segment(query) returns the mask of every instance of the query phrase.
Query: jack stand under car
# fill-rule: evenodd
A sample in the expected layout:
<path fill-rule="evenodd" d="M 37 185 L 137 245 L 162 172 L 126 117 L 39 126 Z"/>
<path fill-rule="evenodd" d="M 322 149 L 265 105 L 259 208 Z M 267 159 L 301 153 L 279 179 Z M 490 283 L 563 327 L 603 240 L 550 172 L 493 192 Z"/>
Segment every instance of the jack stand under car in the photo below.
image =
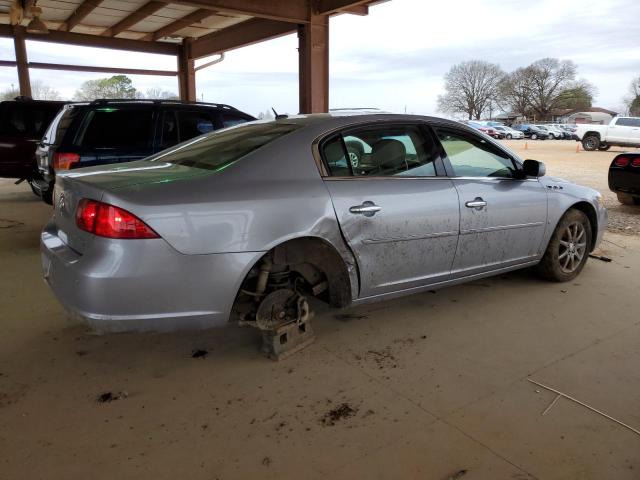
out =
<path fill-rule="evenodd" d="M 262 350 L 269 358 L 279 360 L 300 350 L 312 343 L 315 338 L 310 322 L 312 315 L 309 305 L 305 297 L 291 289 L 279 289 L 266 296 L 260 304 L 256 313 L 256 325 L 262 332 L 263 341 Z"/>

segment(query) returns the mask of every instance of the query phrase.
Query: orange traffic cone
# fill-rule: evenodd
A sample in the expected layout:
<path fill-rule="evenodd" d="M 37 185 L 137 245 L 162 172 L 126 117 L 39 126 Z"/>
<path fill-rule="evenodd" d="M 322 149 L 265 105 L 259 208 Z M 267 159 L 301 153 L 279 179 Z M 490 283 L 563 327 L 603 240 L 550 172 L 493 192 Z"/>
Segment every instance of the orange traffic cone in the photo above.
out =
<path fill-rule="evenodd" d="M 528 144 L 529 143 L 525 142 L 524 150 L 528 150 Z"/>
<path fill-rule="evenodd" d="M 580 143 L 577 143 L 576 146 L 576 153 L 579 153 L 580 151 Z"/>

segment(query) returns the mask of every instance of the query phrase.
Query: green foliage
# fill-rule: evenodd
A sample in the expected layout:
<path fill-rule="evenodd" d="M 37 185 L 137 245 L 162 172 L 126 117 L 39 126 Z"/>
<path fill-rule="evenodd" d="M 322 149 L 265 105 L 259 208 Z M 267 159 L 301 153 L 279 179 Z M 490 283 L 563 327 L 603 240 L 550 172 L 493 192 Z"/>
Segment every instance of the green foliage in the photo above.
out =
<path fill-rule="evenodd" d="M 593 99 L 593 95 L 592 90 L 586 85 L 578 85 L 572 88 L 568 88 L 559 94 L 555 104 L 556 108 L 578 110 L 584 109 L 592 107 Z"/>
<path fill-rule="evenodd" d="M 85 81 L 75 94 L 74 99 L 88 101 L 101 98 L 118 99 L 129 99 L 138 98 L 139 95 L 130 78 L 124 75 L 116 75 L 109 78 L 105 78 L 94 80 Z"/>

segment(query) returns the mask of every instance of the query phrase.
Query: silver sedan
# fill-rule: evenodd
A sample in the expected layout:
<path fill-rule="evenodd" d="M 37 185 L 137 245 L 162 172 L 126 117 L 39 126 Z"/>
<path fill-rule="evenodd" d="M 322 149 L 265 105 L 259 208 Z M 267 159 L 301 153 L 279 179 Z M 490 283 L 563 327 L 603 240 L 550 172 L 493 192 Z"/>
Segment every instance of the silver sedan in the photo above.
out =
<path fill-rule="evenodd" d="M 348 116 L 321 114 L 254 122 L 201 136 L 144 160 L 115 166 L 80 169 L 59 175 L 54 196 L 54 214 L 40 237 L 44 277 L 68 311 L 102 331 L 149 330 L 220 326 L 235 318 L 269 332 L 291 322 L 301 327 L 312 315 L 312 296 L 338 308 L 452 285 L 535 265 L 542 276 L 557 281 L 569 281 L 579 274 L 606 227 L 607 216 L 599 192 L 545 175 L 543 163 L 522 159 L 490 138 L 459 123 L 431 117 L 383 114 Z"/>

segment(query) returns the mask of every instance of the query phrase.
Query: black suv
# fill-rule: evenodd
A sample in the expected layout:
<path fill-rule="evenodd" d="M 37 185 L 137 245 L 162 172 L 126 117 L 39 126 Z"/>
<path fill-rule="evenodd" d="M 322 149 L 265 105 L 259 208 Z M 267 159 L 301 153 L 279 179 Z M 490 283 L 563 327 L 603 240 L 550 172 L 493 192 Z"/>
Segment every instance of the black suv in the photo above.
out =
<path fill-rule="evenodd" d="M 14 100 L 0 102 L 0 177 L 27 180 L 31 183 L 39 177 L 35 156 L 36 147 L 47 127 L 65 103 L 60 101 L 33 100 L 27 97 L 18 97 Z"/>
<path fill-rule="evenodd" d="M 99 165 L 133 161 L 147 157 L 181 142 L 211 131 L 254 120 L 252 116 L 227 105 L 163 100 L 96 100 L 89 103 L 75 103 L 66 105 L 53 121 L 45 133 L 36 152 L 38 164 L 43 180 L 37 184 L 44 202 L 51 203 L 56 171 Z"/>

